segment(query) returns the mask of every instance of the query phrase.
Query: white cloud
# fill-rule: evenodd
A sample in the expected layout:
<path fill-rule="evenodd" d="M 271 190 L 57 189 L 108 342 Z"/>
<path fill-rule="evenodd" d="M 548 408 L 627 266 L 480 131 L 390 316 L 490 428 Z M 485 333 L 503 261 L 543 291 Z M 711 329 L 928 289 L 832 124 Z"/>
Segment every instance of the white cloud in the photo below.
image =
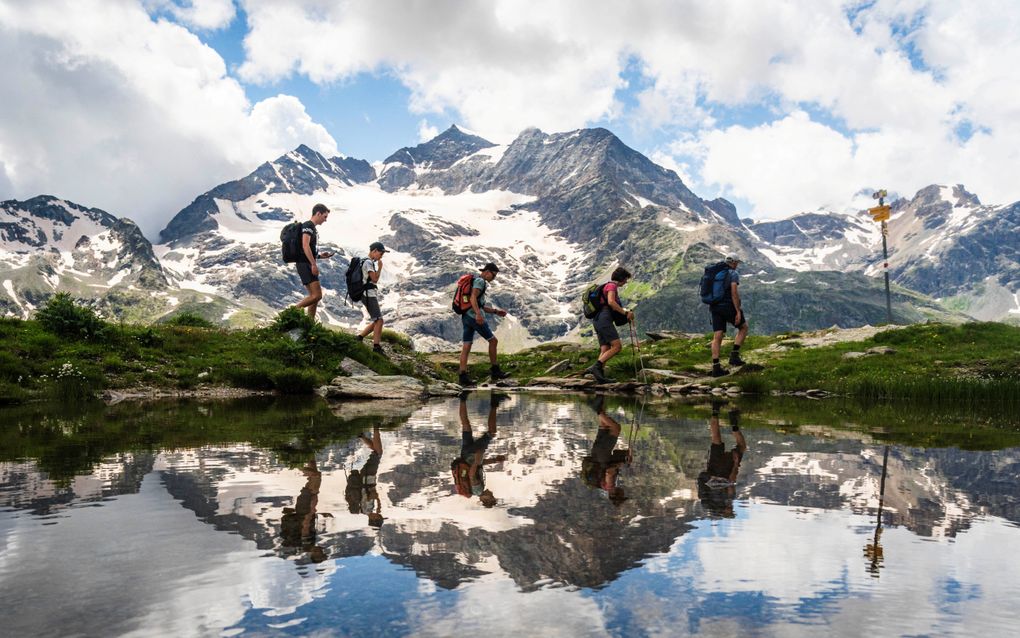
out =
<path fill-rule="evenodd" d="M 146 6 L 152 11 L 165 11 L 184 24 L 201 29 L 214 30 L 227 27 L 233 20 L 236 14 L 236 9 L 232 0 L 143 0 Z"/>
<path fill-rule="evenodd" d="M 427 119 L 422 119 L 419 123 L 418 133 L 420 142 L 425 142 L 432 139 L 438 135 L 439 131 L 437 127 L 430 124 Z"/>
<path fill-rule="evenodd" d="M 621 3 L 608 0 L 500 0 L 472 5 L 445 0 L 419 5 L 387 0 L 335 4 L 312 0 L 245 0 L 252 30 L 245 42 L 248 57 L 240 72 L 250 81 L 269 82 L 298 72 L 323 85 L 371 71 L 392 73 L 412 90 L 410 108 L 414 113 L 450 115 L 495 140 L 504 140 L 528 126 L 560 131 L 626 115 L 634 130 L 679 129 L 704 135 L 704 167 L 688 156 L 677 158 L 731 191 L 745 193 L 760 214 L 790 201 L 786 188 L 757 177 L 764 172 L 791 181 L 804 170 L 803 197 L 793 198 L 811 208 L 833 201 L 875 179 L 901 191 L 938 180 L 962 181 L 998 200 L 1020 197 L 1020 189 L 1009 176 L 1020 170 L 1020 156 L 1012 143 L 1020 132 L 1020 106 L 1015 87 L 1020 86 L 1020 6 L 1009 0 L 966 6 L 947 0 L 883 0 L 864 2 L 787 0 L 767 3 L 643 0 Z M 732 155 L 752 138 L 776 144 L 766 167 Z M 637 102 L 625 115 L 618 93 L 628 88 L 622 73 L 632 63 L 642 82 L 630 88 Z M 764 125 L 712 129 L 749 113 Z M 964 121 L 980 132 L 963 142 L 953 132 Z M 837 175 L 814 175 L 829 169 L 842 171 Z M 814 123 L 799 112 L 817 113 Z M 804 161 L 809 150 L 818 162 Z M 761 150 L 747 149 L 763 161 Z"/>
<path fill-rule="evenodd" d="M 223 59 L 183 27 L 164 20 L 154 21 L 138 3 L 85 2 L 68 0 L 29 4 L 0 0 L 0 86 L 7 87 L 0 102 L 0 146 L 11 197 L 26 198 L 45 192 L 134 219 L 151 237 L 198 194 L 220 183 L 234 179 L 303 142 L 332 154 L 337 145 L 323 127 L 311 121 L 298 99 L 279 95 L 252 106 L 240 84 L 227 76 Z"/>

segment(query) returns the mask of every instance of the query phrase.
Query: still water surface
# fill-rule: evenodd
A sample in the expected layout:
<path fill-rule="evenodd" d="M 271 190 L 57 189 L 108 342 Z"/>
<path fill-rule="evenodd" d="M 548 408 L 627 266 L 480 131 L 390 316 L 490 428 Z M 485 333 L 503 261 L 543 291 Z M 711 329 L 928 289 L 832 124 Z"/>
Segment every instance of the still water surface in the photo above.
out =
<path fill-rule="evenodd" d="M 1016 555 L 1020 545 L 1020 438 L 1014 425 L 985 421 L 909 431 L 910 415 L 893 423 L 816 405 L 806 416 L 785 405 L 745 405 L 738 418 L 746 447 L 732 486 L 709 476 L 713 424 L 710 408 L 609 399 L 602 407 L 591 397 L 511 396 L 494 408 L 490 395 L 478 392 L 467 399 L 395 406 L 258 401 L 98 406 L 76 411 L 34 407 L 0 412 L 0 590 L 5 636 L 378 635 L 597 636 L 1014 635 L 1020 589 Z M 731 431 L 728 404 L 718 420 L 725 465 L 740 438 Z M 451 463 L 460 457 L 468 480 L 457 487 Z"/>

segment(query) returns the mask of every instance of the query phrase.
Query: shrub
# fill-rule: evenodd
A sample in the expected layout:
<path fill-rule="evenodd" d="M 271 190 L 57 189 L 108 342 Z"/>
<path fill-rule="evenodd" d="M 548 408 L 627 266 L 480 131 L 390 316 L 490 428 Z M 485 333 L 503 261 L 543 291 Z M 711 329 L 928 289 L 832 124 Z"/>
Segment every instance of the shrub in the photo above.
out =
<path fill-rule="evenodd" d="M 382 340 L 391 343 L 399 345 L 407 349 L 412 349 L 412 340 L 408 335 L 384 328 L 381 335 Z"/>
<path fill-rule="evenodd" d="M 312 371 L 291 368 L 287 368 L 271 375 L 271 379 L 276 390 L 283 394 L 309 394 L 313 393 L 320 383 L 317 377 Z"/>
<path fill-rule="evenodd" d="M 262 365 L 257 365 L 253 367 L 238 366 L 234 367 L 227 367 L 224 371 L 224 375 L 229 383 L 236 387 L 258 390 L 271 390 L 275 387 L 272 379 L 274 372 L 267 367 Z"/>
<path fill-rule="evenodd" d="M 289 307 L 278 314 L 271 325 L 271 329 L 280 332 L 288 332 L 296 328 L 306 332 L 312 329 L 314 325 L 314 320 L 310 317 L 301 309 L 293 307 Z"/>
<path fill-rule="evenodd" d="M 180 326 L 211 329 L 215 327 L 214 323 L 194 312 L 188 311 L 184 311 L 165 319 L 164 324 L 171 326 Z"/>
<path fill-rule="evenodd" d="M 16 384 L 0 380 L 0 406 L 5 405 L 12 405 L 22 403 L 27 399 L 28 395 L 26 391 Z"/>
<path fill-rule="evenodd" d="M 46 330 L 67 338 L 98 341 L 105 337 L 110 330 L 110 326 L 99 317 L 92 309 L 77 303 L 66 293 L 58 293 L 49 299 L 45 305 L 37 311 L 35 318 Z"/>
<path fill-rule="evenodd" d="M 18 382 L 31 374 L 29 369 L 23 360 L 11 352 L 5 351 L 0 351 L 0 380 L 6 380 L 14 382 Z"/>
<path fill-rule="evenodd" d="M 48 389 L 54 399 L 65 402 L 74 403 L 79 403 L 95 398 L 95 389 L 99 384 L 96 379 L 90 379 L 85 372 L 69 362 L 65 362 L 51 375 L 52 384 Z"/>

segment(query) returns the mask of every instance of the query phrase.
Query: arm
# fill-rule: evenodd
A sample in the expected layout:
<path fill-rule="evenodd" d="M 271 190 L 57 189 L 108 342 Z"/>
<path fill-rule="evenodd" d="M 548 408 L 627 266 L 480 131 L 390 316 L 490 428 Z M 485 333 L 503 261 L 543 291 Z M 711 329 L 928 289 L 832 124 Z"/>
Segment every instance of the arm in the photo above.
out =
<path fill-rule="evenodd" d="M 738 290 L 739 283 L 733 282 L 731 285 L 731 296 L 735 309 L 736 307 L 738 322 L 739 324 L 739 318 L 741 314 L 741 302 Z"/>
<path fill-rule="evenodd" d="M 483 309 L 479 307 L 478 298 L 480 295 L 480 289 L 474 287 L 472 290 L 470 302 L 471 302 L 471 306 L 475 313 L 476 321 L 479 325 L 483 324 L 485 320 L 484 321 Z"/>
<path fill-rule="evenodd" d="M 374 284 L 378 282 L 381 272 L 383 265 L 381 259 L 375 261 L 375 270 L 369 272 L 368 275 L 370 282 Z"/>
<path fill-rule="evenodd" d="M 302 246 L 303 252 L 308 261 L 311 266 L 311 273 L 318 276 L 318 270 L 316 262 L 316 258 L 313 254 L 310 247 L 311 235 L 307 233 L 302 233 Z"/>

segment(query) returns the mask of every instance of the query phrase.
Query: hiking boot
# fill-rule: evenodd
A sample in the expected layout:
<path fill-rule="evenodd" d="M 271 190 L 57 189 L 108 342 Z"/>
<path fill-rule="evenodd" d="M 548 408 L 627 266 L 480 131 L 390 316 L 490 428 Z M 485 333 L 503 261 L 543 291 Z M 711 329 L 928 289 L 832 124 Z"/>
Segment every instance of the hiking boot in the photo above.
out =
<path fill-rule="evenodd" d="M 491 367 L 490 373 L 490 377 L 492 382 L 496 382 L 510 377 L 511 375 L 500 368 L 498 364 Z"/>
<path fill-rule="evenodd" d="M 721 365 L 714 365 L 710 374 L 713 377 L 720 377 L 725 376 L 729 374 L 729 370 L 722 368 Z"/>
<path fill-rule="evenodd" d="M 737 432 L 740 428 L 739 429 L 740 416 L 741 412 L 739 408 L 735 408 L 730 410 L 728 414 L 729 422 L 732 431 Z"/>
<path fill-rule="evenodd" d="M 378 354 L 385 356 L 386 354 L 384 350 L 381 345 L 382 344 L 374 344 L 373 347 L 373 351 Z"/>
<path fill-rule="evenodd" d="M 728 361 L 730 365 L 735 366 L 741 366 L 745 365 L 745 361 L 741 359 L 739 352 L 731 353 Z"/>
<path fill-rule="evenodd" d="M 466 372 L 460 372 L 458 379 L 458 384 L 464 387 L 471 387 L 475 385 L 471 380 Z"/>
<path fill-rule="evenodd" d="M 597 414 L 601 414 L 605 412 L 604 404 L 605 402 L 605 395 L 597 394 L 594 400 L 588 403 Z"/>
<path fill-rule="evenodd" d="M 584 371 L 595 378 L 596 382 L 601 384 L 606 383 L 610 383 L 611 381 L 604 373 L 604 365 L 599 361 L 595 361 L 597 362 Z"/>

